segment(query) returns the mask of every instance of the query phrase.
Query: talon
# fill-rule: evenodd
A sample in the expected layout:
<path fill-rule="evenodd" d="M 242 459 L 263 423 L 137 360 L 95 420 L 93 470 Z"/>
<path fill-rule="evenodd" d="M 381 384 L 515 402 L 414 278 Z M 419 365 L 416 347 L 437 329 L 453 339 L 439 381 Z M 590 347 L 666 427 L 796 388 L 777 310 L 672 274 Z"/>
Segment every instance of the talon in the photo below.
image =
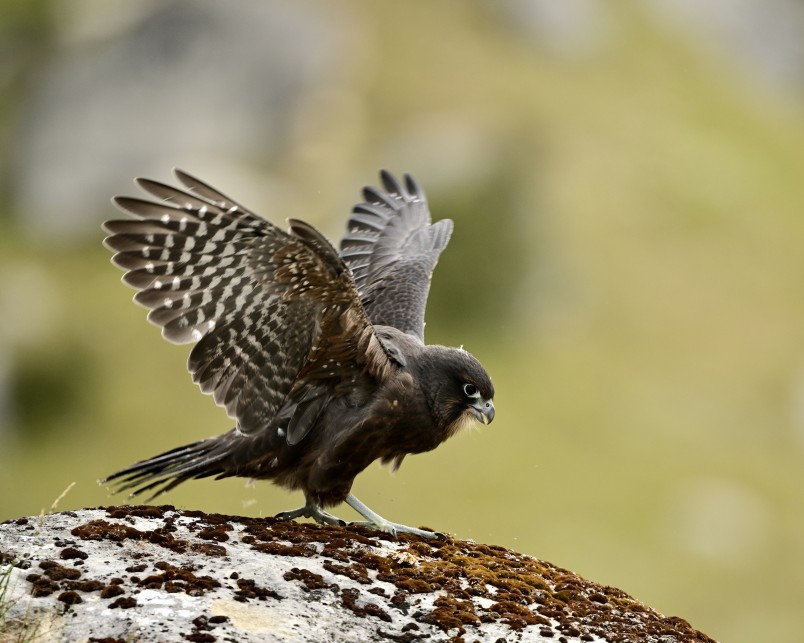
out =
<path fill-rule="evenodd" d="M 301 508 L 296 510 L 279 512 L 274 517 L 278 519 L 292 520 L 300 516 L 305 515 L 304 512 L 305 508 Z"/>
<path fill-rule="evenodd" d="M 356 521 L 349 523 L 349 526 L 360 526 L 390 534 L 395 538 L 397 537 L 397 525 L 389 522 L 381 523 L 366 521 Z"/>

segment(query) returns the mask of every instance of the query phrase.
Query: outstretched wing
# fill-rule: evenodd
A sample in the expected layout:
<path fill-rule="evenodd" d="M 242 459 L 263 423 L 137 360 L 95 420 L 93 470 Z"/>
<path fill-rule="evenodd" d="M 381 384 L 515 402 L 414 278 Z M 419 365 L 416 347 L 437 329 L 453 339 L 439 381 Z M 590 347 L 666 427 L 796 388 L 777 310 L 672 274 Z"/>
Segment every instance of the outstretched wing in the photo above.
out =
<path fill-rule="evenodd" d="M 352 271 L 363 306 L 371 322 L 376 325 L 389 325 L 424 340 L 424 315 L 432 273 L 440 254 L 448 243 L 453 227 L 452 220 L 444 219 L 432 225 L 430 214 L 424 192 L 410 175 L 404 175 L 404 185 L 384 169 L 380 175 L 385 192 L 370 186 L 363 189 L 364 202 L 354 206 L 348 225 L 348 230 L 340 245 L 341 256 Z"/>
<path fill-rule="evenodd" d="M 141 188 L 160 201 L 118 196 L 114 203 L 138 219 L 108 221 L 103 226 L 110 234 L 104 244 L 116 252 L 112 261 L 127 271 L 123 281 L 139 290 L 134 300 L 150 309 L 149 320 L 162 328 L 163 336 L 173 343 L 196 343 L 187 362 L 194 381 L 234 418 L 241 433 L 252 433 L 265 427 L 281 408 L 294 387 L 311 386 L 319 379 L 349 376 L 364 370 L 382 379 L 391 361 L 363 311 L 351 274 L 332 246 L 311 225 L 291 220 L 289 234 L 246 209 L 213 188 L 177 169 L 176 176 L 186 189 L 179 189 L 147 179 L 137 179 Z"/>

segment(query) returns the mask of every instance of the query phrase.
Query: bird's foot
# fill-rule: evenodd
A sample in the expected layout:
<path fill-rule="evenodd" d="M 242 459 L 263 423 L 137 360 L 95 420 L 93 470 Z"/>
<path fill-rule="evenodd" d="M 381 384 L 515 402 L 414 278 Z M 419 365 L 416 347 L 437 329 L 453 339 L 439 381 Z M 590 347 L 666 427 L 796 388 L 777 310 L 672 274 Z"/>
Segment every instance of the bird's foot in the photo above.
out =
<path fill-rule="evenodd" d="M 308 501 L 304 506 L 294 510 L 277 513 L 276 518 L 292 520 L 301 517 L 306 517 L 314 520 L 319 523 L 341 526 L 348 524 L 343 520 L 324 511 L 317 505 Z"/>
<path fill-rule="evenodd" d="M 348 523 L 351 525 L 356 525 L 365 527 L 388 533 L 395 537 L 400 533 L 405 533 L 414 535 L 428 539 L 437 539 L 443 536 L 443 534 L 427 530 L 411 527 L 401 524 L 384 520 L 379 523 L 371 521 L 360 521 Z"/>
<path fill-rule="evenodd" d="M 444 536 L 439 533 L 407 526 L 402 524 L 391 522 L 383 518 L 373 511 L 360 501 L 353 495 L 349 494 L 346 499 L 346 503 L 368 520 L 359 522 L 352 522 L 351 525 L 359 525 L 385 532 L 395 536 L 400 533 L 405 533 L 414 535 L 428 539 L 436 539 Z"/>

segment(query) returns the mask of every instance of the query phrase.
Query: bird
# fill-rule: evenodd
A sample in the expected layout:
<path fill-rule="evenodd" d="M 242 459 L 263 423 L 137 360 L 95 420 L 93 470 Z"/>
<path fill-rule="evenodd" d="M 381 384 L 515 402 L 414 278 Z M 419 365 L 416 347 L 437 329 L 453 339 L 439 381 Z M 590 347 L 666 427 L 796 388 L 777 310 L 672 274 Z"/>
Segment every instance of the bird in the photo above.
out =
<path fill-rule="evenodd" d="M 465 349 L 424 343 L 424 316 L 433 270 L 453 231 L 453 222 L 446 218 L 433 223 L 424 191 L 409 173 L 401 181 L 385 169 L 380 172 L 382 188 L 364 187 L 362 201 L 353 207 L 338 251 L 312 224 L 288 218 L 286 231 L 186 172 L 173 169 L 180 188 L 146 178 L 135 179 L 146 197 L 115 196 L 113 203 L 132 217 L 105 221 L 105 246 L 114 252 L 111 262 L 126 271 L 121 280 L 137 290 L 133 301 L 149 309 L 148 318 L 169 342 L 192 345 L 187 366 L 194 382 L 236 423 L 227 433 L 186 444 L 129 466 L 101 480 L 115 492 L 153 493 L 149 500 L 191 479 L 235 476 L 267 481 L 304 494 L 305 505 L 276 515 L 288 519 L 306 517 L 325 524 L 347 525 L 326 510 L 345 502 L 366 520 L 355 523 L 395 535 L 402 532 L 425 538 L 438 537 L 436 532 L 395 523 L 374 512 L 351 493 L 355 477 L 377 459 L 396 471 L 407 455 L 430 451 L 469 425 L 490 424 L 495 415 L 493 383 L 483 365 Z"/>

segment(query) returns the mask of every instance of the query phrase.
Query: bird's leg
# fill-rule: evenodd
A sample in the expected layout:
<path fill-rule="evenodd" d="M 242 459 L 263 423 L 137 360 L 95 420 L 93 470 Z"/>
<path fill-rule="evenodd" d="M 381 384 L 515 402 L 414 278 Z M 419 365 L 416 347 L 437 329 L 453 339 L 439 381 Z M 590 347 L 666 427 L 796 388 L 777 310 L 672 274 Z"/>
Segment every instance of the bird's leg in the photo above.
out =
<path fill-rule="evenodd" d="M 354 524 L 361 525 L 389 533 L 395 536 L 398 533 L 407 533 L 430 539 L 440 537 L 440 533 L 419 529 L 388 521 L 373 511 L 353 495 L 349 494 L 346 498 L 346 503 L 365 518 L 367 522 L 354 522 L 349 524 Z"/>
<path fill-rule="evenodd" d="M 282 519 L 287 519 L 291 520 L 300 517 L 307 517 L 315 520 L 316 522 L 334 525 L 343 526 L 347 524 L 344 520 L 338 518 L 322 510 L 320 506 L 313 500 L 309 496 L 305 496 L 306 500 L 306 504 L 298 509 L 278 513 L 275 517 Z"/>

